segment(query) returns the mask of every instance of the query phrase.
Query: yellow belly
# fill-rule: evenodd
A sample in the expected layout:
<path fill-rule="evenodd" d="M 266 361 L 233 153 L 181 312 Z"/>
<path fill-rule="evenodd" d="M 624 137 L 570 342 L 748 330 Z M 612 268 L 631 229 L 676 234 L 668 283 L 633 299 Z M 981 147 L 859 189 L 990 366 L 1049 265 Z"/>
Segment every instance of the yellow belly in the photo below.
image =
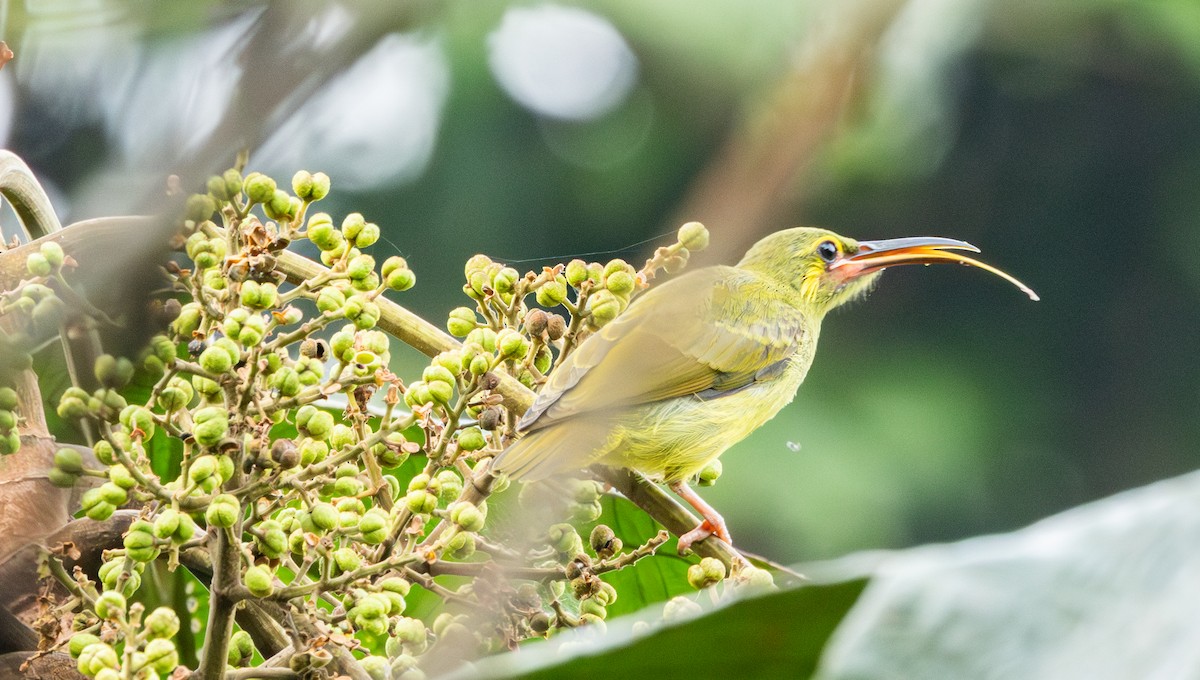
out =
<path fill-rule="evenodd" d="M 620 420 L 610 440 L 610 447 L 598 461 L 608 465 L 632 468 L 650 476 L 668 482 L 685 480 L 770 419 L 791 401 L 809 366 L 812 357 L 796 358 L 777 378 L 728 394 L 706 400 L 696 397 L 685 397 L 647 405 Z"/>

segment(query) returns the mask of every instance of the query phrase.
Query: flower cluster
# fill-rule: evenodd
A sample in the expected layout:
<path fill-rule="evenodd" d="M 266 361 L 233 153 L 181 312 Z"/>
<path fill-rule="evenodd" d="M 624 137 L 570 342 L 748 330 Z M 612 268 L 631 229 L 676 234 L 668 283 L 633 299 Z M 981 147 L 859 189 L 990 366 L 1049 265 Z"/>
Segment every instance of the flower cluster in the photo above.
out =
<path fill-rule="evenodd" d="M 97 431 L 96 468 L 70 447 L 56 452 L 51 479 L 64 487 L 88 477 L 95 485 L 82 496 L 85 516 L 102 522 L 126 507 L 137 512 L 119 549 L 108 550 L 97 578 L 51 568 L 74 595 L 75 628 L 66 645 L 83 673 L 92 677 L 166 677 L 181 663 L 172 639 L 180 624 L 170 611 L 131 605 L 149 563 L 164 557 L 171 569 L 182 564 L 211 583 L 200 669 L 207 678 L 251 663 L 256 651 L 303 674 L 351 660 L 376 677 L 417 677 L 420 657 L 440 640 L 463 640 L 480 649 L 499 649 L 555 630 L 603 620 L 618 592 L 600 576 L 632 565 L 667 540 L 665 532 L 629 550 L 605 525 L 594 525 L 586 542 L 576 528 L 597 522 L 602 488 L 593 481 L 577 481 L 562 495 L 571 523 L 554 525 L 532 546 L 503 545 L 490 533 L 489 504 L 478 488 L 488 460 L 510 442 L 516 417 L 496 390 L 505 375 L 535 388 L 585 336 L 611 322 L 661 269 L 677 271 L 708 238 L 701 224 L 688 224 L 640 270 L 622 260 L 568 263 L 524 274 L 480 254 L 466 264 L 464 290 L 475 304 L 452 311 L 446 326 L 464 344 L 434 356 L 417 379 L 405 382 L 390 371 L 389 292 L 407 291 L 416 281 L 405 259 L 394 255 L 379 262 L 365 251 L 380 239 L 380 227 L 356 212 L 337 219 L 312 207 L 331 191 L 328 176 L 299 171 L 286 192 L 271 177 L 234 168 L 207 181 L 207 191 L 187 198 L 177 261 L 166 268 L 171 295 L 160 303 L 171 324 L 135 359 L 101 355 L 93 366 L 98 389 L 71 386 L 58 399 L 58 415 Z M 54 276 L 65 261 L 51 249 L 28 261 L 33 278 L 7 305 L 23 299 L 35 322 L 46 317 L 37 277 Z M 233 611 L 266 619 L 287 618 L 286 643 L 233 625 Z M 293 243 L 314 245 L 324 266 L 303 278 L 284 265 Z M 520 584 L 498 582 L 488 569 L 503 564 L 524 568 Z M 464 612 L 483 607 L 499 620 L 489 627 L 467 627 Z M 440 600 L 436 616 L 407 616 L 412 598 Z M 15 400 L 0 389 L 0 428 L 8 424 Z M 474 580 L 456 589 L 433 579 L 444 573 Z M 721 580 L 710 563 L 693 581 L 699 586 Z M 508 484 L 500 478 L 489 491 L 497 494 Z"/>

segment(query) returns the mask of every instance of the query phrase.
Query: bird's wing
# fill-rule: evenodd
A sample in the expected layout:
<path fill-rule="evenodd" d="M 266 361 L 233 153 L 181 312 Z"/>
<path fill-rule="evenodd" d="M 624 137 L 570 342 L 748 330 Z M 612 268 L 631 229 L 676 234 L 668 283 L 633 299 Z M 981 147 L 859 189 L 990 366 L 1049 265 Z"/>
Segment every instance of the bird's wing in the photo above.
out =
<path fill-rule="evenodd" d="M 757 378 L 776 372 L 796 350 L 808 327 L 802 314 L 776 285 L 754 274 L 730 267 L 711 267 L 691 273 L 649 291 L 616 320 L 588 338 L 558 367 L 518 426 L 529 433 L 577 416 L 609 414 L 637 405 L 688 395 L 711 397 L 746 386 Z"/>

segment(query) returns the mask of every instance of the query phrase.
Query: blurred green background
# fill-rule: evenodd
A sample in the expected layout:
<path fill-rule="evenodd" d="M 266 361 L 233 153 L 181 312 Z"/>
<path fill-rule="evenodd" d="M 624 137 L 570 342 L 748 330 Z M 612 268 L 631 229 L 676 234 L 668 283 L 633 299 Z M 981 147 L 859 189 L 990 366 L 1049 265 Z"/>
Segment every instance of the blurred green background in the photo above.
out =
<path fill-rule="evenodd" d="M 46 180 L 65 221 L 144 210 L 172 172 L 193 188 L 250 144 L 252 166 L 287 179 L 296 169 L 323 170 L 334 178 L 328 212 L 359 210 L 385 229 L 377 256 L 403 253 L 418 276 L 418 287 L 398 299 L 438 325 L 461 303 L 462 262 L 478 251 L 532 270 L 585 253 L 639 261 L 682 222 L 700 219 L 713 233 L 708 261 L 735 262 L 748 245 L 774 228 L 817 224 L 860 239 L 932 234 L 962 238 L 1042 294 L 1039 304 L 983 272 L 947 267 L 890 271 L 871 297 L 828 318 L 814 367 L 792 406 L 724 458 L 725 476 L 703 495 L 723 511 L 740 545 L 786 563 L 1008 530 L 1070 506 L 1196 468 L 1200 268 L 1200 6 L 1189 0 L 851 2 L 626 0 L 591 2 L 234 3 L 41 0 L 3 3 L 2 37 L 17 55 L 0 73 L 0 136 Z M 418 371 L 421 358 L 408 355 L 393 368 L 404 377 Z"/>

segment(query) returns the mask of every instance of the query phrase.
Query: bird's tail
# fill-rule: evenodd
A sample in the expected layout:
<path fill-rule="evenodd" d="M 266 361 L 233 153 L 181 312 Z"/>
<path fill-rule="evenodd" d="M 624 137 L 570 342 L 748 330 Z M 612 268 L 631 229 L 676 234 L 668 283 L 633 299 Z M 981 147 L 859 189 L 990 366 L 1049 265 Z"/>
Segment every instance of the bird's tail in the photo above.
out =
<path fill-rule="evenodd" d="M 510 479 L 529 481 L 539 480 L 556 474 L 580 470 L 595 462 L 607 452 L 613 430 L 611 422 L 604 418 L 578 418 L 529 433 L 495 457 L 492 467 L 494 472 L 507 474 Z"/>

